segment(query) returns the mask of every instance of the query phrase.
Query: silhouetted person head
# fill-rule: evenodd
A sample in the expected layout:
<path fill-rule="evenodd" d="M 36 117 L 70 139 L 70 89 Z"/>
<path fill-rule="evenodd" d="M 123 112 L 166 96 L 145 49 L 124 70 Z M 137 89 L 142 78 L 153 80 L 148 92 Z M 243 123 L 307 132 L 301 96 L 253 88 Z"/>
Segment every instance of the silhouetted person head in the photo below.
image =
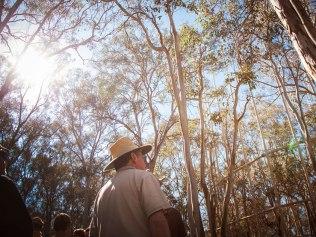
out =
<path fill-rule="evenodd" d="M 69 215 L 65 213 L 60 213 L 54 218 L 53 225 L 54 230 L 56 235 L 54 236 L 59 237 L 71 237 L 72 235 L 72 228 L 71 219 Z"/>
<path fill-rule="evenodd" d="M 35 217 L 32 219 L 33 229 L 33 237 L 42 237 L 42 232 L 44 223 L 41 218 L 37 217 Z"/>
<path fill-rule="evenodd" d="M 76 229 L 75 231 L 74 229 L 73 236 L 74 237 L 85 237 L 85 230 L 83 229 Z"/>
<path fill-rule="evenodd" d="M 6 164 L 8 160 L 9 155 L 9 151 L 8 149 L 4 147 L 0 144 L 0 175 L 5 175 L 6 173 Z"/>

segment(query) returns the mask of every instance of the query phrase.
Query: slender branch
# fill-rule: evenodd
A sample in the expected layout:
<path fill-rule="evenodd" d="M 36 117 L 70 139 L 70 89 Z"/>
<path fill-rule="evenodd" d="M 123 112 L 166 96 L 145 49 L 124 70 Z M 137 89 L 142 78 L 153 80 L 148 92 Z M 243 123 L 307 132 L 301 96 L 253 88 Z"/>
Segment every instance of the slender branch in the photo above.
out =
<path fill-rule="evenodd" d="M 124 14 L 131 18 L 139 24 L 145 34 L 146 39 L 151 48 L 152 48 L 157 51 L 164 51 L 164 48 L 160 46 L 155 46 L 153 42 L 150 37 L 147 29 L 139 17 L 135 17 L 134 15 L 130 13 L 117 1 L 115 1 L 115 3 L 120 9 Z"/>
<path fill-rule="evenodd" d="M 2 22 L 0 22 L 0 33 L 2 32 L 5 27 L 6 26 L 13 15 L 17 10 L 21 4 L 22 4 L 23 0 L 17 0 L 9 10 L 9 11 L 6 16 Z M 1 8 L 1 12 L 3 8 L 3 3 L 2 1 Z"/>
<path fill-rule="evenodd" d="M 242 113 L 239 117 L 237 121 L 240 122 L 242 118 L 243 118 L 246 111 L 247 106 L 250 100 L 249 96 L 247 96 L 246 102 L 244 106 L 243 112 Z"/>

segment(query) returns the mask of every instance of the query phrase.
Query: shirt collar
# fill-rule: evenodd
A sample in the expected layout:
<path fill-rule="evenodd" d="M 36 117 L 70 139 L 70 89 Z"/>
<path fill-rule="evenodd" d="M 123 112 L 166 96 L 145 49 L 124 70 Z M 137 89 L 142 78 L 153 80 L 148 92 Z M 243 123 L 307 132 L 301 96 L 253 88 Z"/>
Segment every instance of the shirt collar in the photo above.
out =
<path fill-rule="evenodd" d="M 119 169 L 117 172 L 119 172 L 130 169 L 137 169 L 135 167 L 131 166 L 127 165 L 129 166 L 125 166 Z"/>

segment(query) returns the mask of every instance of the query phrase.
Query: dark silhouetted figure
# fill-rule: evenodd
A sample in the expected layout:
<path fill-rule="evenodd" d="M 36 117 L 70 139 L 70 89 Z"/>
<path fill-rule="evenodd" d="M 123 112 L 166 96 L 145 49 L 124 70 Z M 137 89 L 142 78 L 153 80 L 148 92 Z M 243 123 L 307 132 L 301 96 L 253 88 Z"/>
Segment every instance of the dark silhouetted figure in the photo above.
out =
<path fill-rule="evenodd" d="M 74 237 L 85 237 L 85 230 L 83 229 L 76 229 L 75 231 L 74 229 L 73 236 Z"/>
<path fill-rule="evenodd" d="M 173 208 L 169 208 L 169 209 L 164 210 L 164 214 L 167 220 L 169 228 L 171 235 L 171 237 L 185 237 L 186 235 L 185 226 L 180 213 L 177 209 Z"/>
<path fill-rule="evenodd" d="M 65 213 L 60 213 L 55 217 L 53 222 L 53 226 L 55 233 L 55 237 L 71 237 L 73 233 L 72 232 L 72 226 L 71 219 L 69 215 Z"/>
<path fill-rule="evenodd" d="M 40 217 L 35 217 L 32 219 L 33 227 L 33 237 L 42 237 L 42 232 L 44 223 Z"/>
<path fill-rule="evenodd" d="M 24 203 L 17 188 L 11 179 L 6 176 L 6 163 L 9 157 L 9 151 L 0 144 L 0 237 L 32 237 L 33 232 L 32 225 L 32 221 Z"/>

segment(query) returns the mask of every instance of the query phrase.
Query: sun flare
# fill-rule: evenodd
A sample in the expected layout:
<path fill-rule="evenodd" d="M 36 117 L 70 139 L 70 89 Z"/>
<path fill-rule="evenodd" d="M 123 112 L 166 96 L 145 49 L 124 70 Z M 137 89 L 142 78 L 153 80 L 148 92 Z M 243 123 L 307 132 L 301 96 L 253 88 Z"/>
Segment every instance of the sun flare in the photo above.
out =
<path fill-rule="evenodd" d="M 33 87 L 39 87 L 45 82 L 49 81 L 55 68 L 55 66 L 51 58 L 46 57 L 38 51 L 32 49 L 28 49 L 22 56 L 19 60 L 17 64 L 17 70 L 16 70 L 19 80 L 28 87 L 32 88 Z"/>

